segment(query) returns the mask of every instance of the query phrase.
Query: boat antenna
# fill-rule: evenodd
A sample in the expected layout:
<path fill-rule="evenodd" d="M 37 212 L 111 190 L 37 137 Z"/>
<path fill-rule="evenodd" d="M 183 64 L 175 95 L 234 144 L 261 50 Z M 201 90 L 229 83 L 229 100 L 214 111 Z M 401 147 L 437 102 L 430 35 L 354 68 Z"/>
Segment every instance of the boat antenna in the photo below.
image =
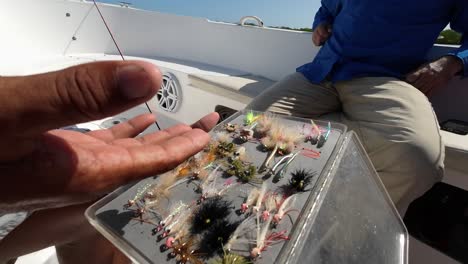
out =
<path fill-rule="evenodd" d="M 100 16 L 111 38 L 121 57 L 124 62 L 125 60 L 125 58 L 118 44 L 104 17 L 100 10 L 99 6 L 97 4 L 96 0 L 93 0 L 94 5 Z M 145 104 L 149 112 L 152 113 L 152 112 L 147 102 L 145 102 Z M 157 126 L 158 130 L 162 130 L 161 129 L 157 121 L 155 121 L 155 125 Z"/>

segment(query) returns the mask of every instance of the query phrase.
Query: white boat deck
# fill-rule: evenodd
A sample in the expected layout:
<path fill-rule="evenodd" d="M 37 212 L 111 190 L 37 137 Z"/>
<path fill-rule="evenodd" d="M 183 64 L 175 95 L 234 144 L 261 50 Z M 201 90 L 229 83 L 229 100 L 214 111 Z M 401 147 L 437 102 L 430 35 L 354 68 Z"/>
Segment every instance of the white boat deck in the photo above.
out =
<path fill-rule="evenodd" d="M 49 247 L 42 250 L 26 255 L 23 256 L 19 258 L 18 259 L 15 264 L 57 264 L 59 263 L 56 255 L 55 247 Z"/>

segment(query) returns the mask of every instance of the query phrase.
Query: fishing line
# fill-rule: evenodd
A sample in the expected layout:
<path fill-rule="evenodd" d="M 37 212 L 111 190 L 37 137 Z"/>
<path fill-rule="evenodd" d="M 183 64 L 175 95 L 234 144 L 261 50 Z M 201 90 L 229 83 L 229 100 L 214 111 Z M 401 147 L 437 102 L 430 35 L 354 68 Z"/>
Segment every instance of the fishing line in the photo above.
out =
<path fill-rule="evenodd" d="M 107 23 L 96 2 L 96 0 L 93 0 L 94 5 L 100 16 L 111 38 L 121 57 L 124 62 L 125 60 L 125 58 L 114 36 Z M 145 104 L 148 110 L 151 114 L 153 113 L 150 108 L 147 102 L 145 102 Z M 155 125 L 157 126 L 158 130 L 162 130 L 161 129 L 157 121 L 155 121 Z"/>

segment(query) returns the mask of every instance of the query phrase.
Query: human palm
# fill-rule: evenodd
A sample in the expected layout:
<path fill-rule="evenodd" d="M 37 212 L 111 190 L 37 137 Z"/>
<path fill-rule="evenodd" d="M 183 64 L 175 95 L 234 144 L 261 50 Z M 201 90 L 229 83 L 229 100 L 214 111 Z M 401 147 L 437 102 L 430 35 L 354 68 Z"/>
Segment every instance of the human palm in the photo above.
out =
<path fill-rule="evenodd" d="M 0 98 L 11 99 L 0 106 L 0 118 L 10 129 L 0 132 L 0 174 L 3 182 L 0 186 L 0 200 L 4 211 L 35 209 L 91 200 L 114 188 L 132 181 L 167 171 L 203 149 L 210 140 L 210 136 L 206 133 L 217 123 L 219 116 L 215 113 L 209 114 L 192 126 L 182 124 L 154 133 L 138 136 L 155 121 L 155 116 L 148 114 L 139 116 L 109 129 L 94 131 L 85 134 L 67 130 L 51 130 L 65 125 L 83 122 L 115 114 L 146 101 L 156 93 L 160 84 L 160 74 L 152 65 L 145 63 L 135 63 L 139 68 L 118 78 L 119 68 L 128 68 L 129 63 L 105 62 L 75 67 L 59 72 L 28 77 L 0 78 Z M 37 112 L 37 116 L 31 118 L 31 112 Z M 70 82 L 69 78 L 80 78 Z M 138 89 L 146 91 L 143 95 Z M 84 72 L 84 76 L 80 77 L 80 72 Z M 121 92 L 129 88 L 134 90 Z"/>
<path fill-rule="evenodd" d="M 133 138 L 154 122 L 154 117 L 150 115 L 141 115 L 125 123 L 120 124 L 110 129 L 95 131 L 84 134 L 78 132 L 62 130 L 53 130 L 43 135 L 41 149 L 33 153 L 31 160 L 37 163 L 29 168 L 34 168 L 36 172 L 45 172 L 44 179 L 52 177 L 55 179 L 51 187 L 60 189 L 68 193 L 85 193 L 105 191 L 133 180 L 153 175 L 171 169 L 199 151 L 209 142 L 209 136 L 203 131 L 199 129 L 200 125 L 190 126 L 181 124 L 161 131 Z M 217 123 L 217 114 L 211 114 L 197 123 L 205 127 L 210 127 Z"/>

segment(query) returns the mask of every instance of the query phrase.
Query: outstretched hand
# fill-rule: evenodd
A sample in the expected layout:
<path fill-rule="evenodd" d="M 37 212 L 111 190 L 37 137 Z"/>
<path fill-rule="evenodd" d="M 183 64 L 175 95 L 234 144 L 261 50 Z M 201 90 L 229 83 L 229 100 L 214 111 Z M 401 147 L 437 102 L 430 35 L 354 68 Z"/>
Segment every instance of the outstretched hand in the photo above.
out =
<path fill-rule="evenodd" d="M 458 73 L 463 69 L 463 65 L 460 59 L 453 56 L 446 56 L 437 60 L 424 65 L 412 72 L 406 76 L 406 81 L 411 84 L 417 88 L 427 96 L 431 96 L 435 92 L 440 89 L 446 86 L 451 79 Z"/>
<path fill-rule="evenodd" d="M 218 121 L 219 116 L 215 113 L 206 116 L 192 126 L 178 125 L 162 131 L 135 138 L 140 133 L 155 121 L 155 117 L 149 114 L 140 116 L 106 130 L 95 131 L 84 134 L 78 132 L 61 130 L 52 130 L 60 127 L 111 116 L 147 101 L 155 95 L 161 84 L 161 76 L 156 67 L 149 63 L 128 61 L 130 62 L 103 62 L 81 65 L 56 72 L 24 77 L 0 77 L 0 120 L 4 128 L 0 133 L 0 174 L 2 181 L 0 188 L 0 200 L 6 204 L 28 206 L 36 206 L 44 201 L 61 197 L 79 197 L 85 200 L 94 194 L 98 194 L 134 180 L 149 176 L 169 170 L 204 148 L 211 138 L 207 133 Z"/>

